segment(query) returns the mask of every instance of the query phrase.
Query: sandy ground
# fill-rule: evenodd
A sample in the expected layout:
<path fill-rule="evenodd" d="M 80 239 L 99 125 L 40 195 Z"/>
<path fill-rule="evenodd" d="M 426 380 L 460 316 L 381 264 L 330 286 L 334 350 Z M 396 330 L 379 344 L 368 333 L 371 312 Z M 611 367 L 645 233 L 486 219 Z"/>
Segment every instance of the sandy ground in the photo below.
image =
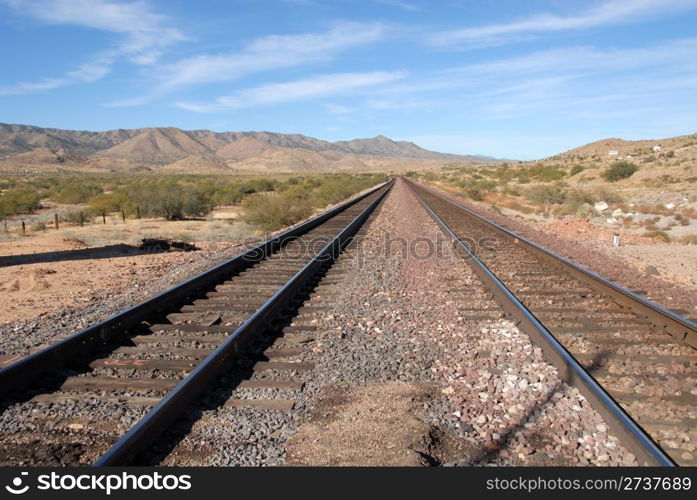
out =
<path fill-rule="evenodd" d="M 0 324 L 13 321 L 29 319 L 53 313 L 62 308 L 83 305 L 92 300 L 96 292 L 106 300 L 125 289 L 142 286 L 146 282 L 154 280 L 169 268 L 198 260 L 200 252 L 157 252 L 142 250 L 129 242 L 137 241 L 144 236 L 157 236 L 154 232 L 137 234 L 137 228 L 131 225 L 127 234 L 120 228 L 121 239 L 113 228 L 105 225 L 100 231 L 84 228 L 34 233 L 28 236 L 0 242 L 0 320 Z M 227 247 L 231 243 L 222 241 L 195 242 L 196 247 L 206 253 Z M 89 246 L 86 241 L 98 243 Z M 181 222 L 182 226 L 191 222 Z"/>
<path fill-rule="evenodd" d="M 579 218 L 580 219 L 567 219 L 536 226 L 540 230 L 562 237 L 567 240 L 574 241 L 588 245 L 595 249 L 621 259 L 640 270 L 693 290 L 697 290 L 697 245 L 684 245 L 676 243 L 665 243 L 650 238 L 646 238 L 625 230 L 609 228 L 595 224 Z M 612 244 L 614 234 L 620 234 L 620 245 L 616 248 Z"/>

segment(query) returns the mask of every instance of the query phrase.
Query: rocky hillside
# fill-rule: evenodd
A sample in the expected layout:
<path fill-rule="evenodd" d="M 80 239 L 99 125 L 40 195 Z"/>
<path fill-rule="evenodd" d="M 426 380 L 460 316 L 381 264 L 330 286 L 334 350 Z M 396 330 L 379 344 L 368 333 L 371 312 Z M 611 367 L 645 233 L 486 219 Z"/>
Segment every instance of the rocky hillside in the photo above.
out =
<path fill-rule="evenodd" d="M 617 138 L 608 138 L 593 142 L 573 149 L 559 155 L 560 158 L 569 157 L 577 157 L 600 156 L 598 157 L 637 155 L 658 153 L 665 154 L 671 152 L 676 153 L 677 151 L 688 152 L 693 152 L 697 151 L 697 134 L 667 138 L 630 141 Z"/>
<path fill-rule="evenodd" d="M 429 151 L 407 141 L 394 141 L 381 135 L 369 139 L 329 142 L 297 134 L 284 134 L 265 132 L 215 132 L 207 130 L 186 131 L 176 128 L 148 128 L 97 132 L 64 130 L 22 125 L 0 124 L 0 167 L 9 168 L 81 167 L 117 170 L 123 169 L 212 170 L 227 169 L 242 171 L 361 170 L 379 169 L 401 165 L 410 166 L 416 161 L 479 163 L 496 161 L 489 157 L 446 154 Z"/>

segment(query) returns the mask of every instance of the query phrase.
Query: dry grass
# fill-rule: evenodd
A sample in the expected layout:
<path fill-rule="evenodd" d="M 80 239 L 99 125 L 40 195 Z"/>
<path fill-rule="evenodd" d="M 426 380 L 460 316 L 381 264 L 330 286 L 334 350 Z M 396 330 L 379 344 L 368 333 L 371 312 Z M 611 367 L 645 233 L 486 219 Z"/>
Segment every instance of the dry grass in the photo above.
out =
<path fill-rule="evenodd" d="M 643 236 L 662 241 L 667 243 L 671 241 L 671 238 L 666 232 L 659 230 L 656 231 L 650 231 L 643 234 Z"/>

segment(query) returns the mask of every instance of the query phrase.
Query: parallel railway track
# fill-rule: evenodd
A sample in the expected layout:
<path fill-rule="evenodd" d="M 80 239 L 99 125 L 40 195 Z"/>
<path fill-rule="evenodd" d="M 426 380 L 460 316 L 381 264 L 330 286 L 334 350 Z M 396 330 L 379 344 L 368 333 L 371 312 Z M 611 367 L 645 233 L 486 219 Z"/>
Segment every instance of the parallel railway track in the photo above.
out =
<path fill-rule="evenodd" d="M 294 380 L 292 374 L 313 369 L 312 363 L 294 361 L 300 349 L 274 346 L 276 339 L 302 333 L 314 327 L 305 321 L 312 313 L 312 306 L 302 306 L 312 288 L 391 188 L 391 181 L 252 249 L 160 295 L 60 341 L 25 358 L 9 359 L 0 371 L 0 390 L 4 395 L 0 425 L 0 459 L 7 465 L 26 464 L 30 465 L 73 464 L 116 465 L 129 463 L 176 420 L 223 375 L 230 385 L 273 394 L 302 391 L 302 383 Z M 223 403 L 228 406 L 290 411 L 295 401 L 288 398 L 232 398 Z M 84 423 L 54 417 L 55 408 L 71 404 Z M 20 423 L 13 420 L 15 414 L 32 415 Z M 284 373 L 284 377 L 264 376 L 269 373 Z"/>
<path fill-rule="evenodd" d="M 578 387 L 642 464 L 661 465 L 697 465 L 697 349 L 697 323 L 603 279 L 485 219 L 432 189 L 410 181 L 409 185 L 429 213 L 466 255 L 475 270 L 505 309 L 542 348 L 567 381 Z"/>

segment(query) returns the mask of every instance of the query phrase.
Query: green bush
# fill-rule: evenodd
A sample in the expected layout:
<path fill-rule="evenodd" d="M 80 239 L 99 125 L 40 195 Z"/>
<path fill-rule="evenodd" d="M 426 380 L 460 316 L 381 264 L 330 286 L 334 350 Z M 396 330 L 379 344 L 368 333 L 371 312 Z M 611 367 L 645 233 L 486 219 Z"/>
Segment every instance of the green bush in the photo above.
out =
<path fill-rule="evenodd" d="M 28 214 L 39 208 L 40 204 L 40 196 L 35 190 L 22 188 L 16 188 L 5 191 L 0 197 L 0 216 L 4 217 L 19 214 Z"/>
<path fill-rule="evenodd" d="M 247 197 L 243 203 L 244 211 L 244 220 L 259 226 L 263 229 L 271 231 L 290 225 L 310 215 L 313 208 L 312 200 L 298 198 L 290 194 L 285 193 L 275 196 L 258 195 Z"/>
<path fill-rule="evenodd" d="M 66 183 L 63 185 L 53 189 L 49 195 L 52 200 L 59 203 L 72 204 L 76 204 L 85 203 L 96 196 L 102 193 L 102 189 L 98 186 L 92 183 L 81 183 L 74 182 L 70 183 Z"/>
<path fill-rule="evenodd" d="M 146 182 L 135 188 L 130 197 L 133 203 L 139 206 L 141 215 L 148 217 L 163 217 L 168 220 L 179 220 L 186 217 L 206 215 L 210 208 L 210 200 L 206 200 L 202 195 L 190 186 L 184 186 L 173 179 L 164 179 L 153 182 Z"/>
<path fill-rule="evenodd" d="M 565 169 L 556 165 L 534 165 L 527 168 L 522 169 L 518 176 L 519 180 L 522 176 L 533 180 L 537 180 L 543 182 L 550 182 L 563 179 L 567 176 Z"/>
<path fill-rule="evenodd" d="M 532 202 L 543 205 L 560 204 L 564 203 L 565 199 L 565 192 L 561 187 L 554 185 L 539 185 L 529 188 L 525 193 L 525 197 Z"/>
<path fill-rule="evenodd" d="M 602 175 L 604 179 L 610 182 L 613 182 L 630 177 L 638 170 L 638 167 L 634 164 L 628 161 L 620 161 L 612 164 Z"/>
<path fill-rule="evenodd" d="M 96 215 L 91 209 L 86 209 L 81 211 L 79 210 L 70 211 L 63 216 L 62 219 L 69 223 L 74 224 L 80 224 L 81 220 L 86 223 L 92 221 Z"/>
<path fill-rule="evenodd" d="M 118 190 L 113 192 L 100 194 L 92 199 L 89 205 L 89 210 L 97 214 L 105 212 L 111 212 L 123 209 L 124 210 L 131 209 L 133 203 L 127 190 Z"/>
<path fill-rule="evenodd" d="M 591 209 L 590 205 L 596 201 L 592 194 L 586 191 L 578 189 L 572 189 L 564 193 L 564 200 L 560 212 L 566 215 L 588 215 Z"/>
<path fill-rule="evenodd" d="M 585 168 L 581 165 L 579 165 L 577 164 L 572 167 L 569 173 L 569 176 L 573 176 L 583 171 L 584 169 Z"/>

